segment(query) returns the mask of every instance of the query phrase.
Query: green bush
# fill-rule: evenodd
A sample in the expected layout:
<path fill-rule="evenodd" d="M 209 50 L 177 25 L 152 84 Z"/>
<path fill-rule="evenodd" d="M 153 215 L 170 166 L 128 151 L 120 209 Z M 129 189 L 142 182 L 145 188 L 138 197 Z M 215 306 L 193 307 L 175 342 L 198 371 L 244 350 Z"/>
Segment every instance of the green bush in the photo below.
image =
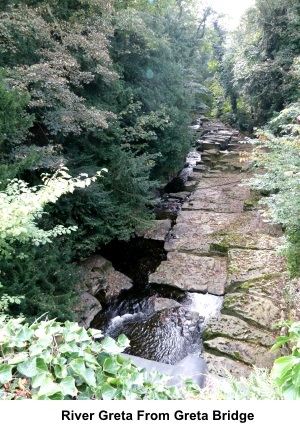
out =
<path fill-rule="evenodd" d="M 300 400 L 300 322 L 295 322 L 289 325 L 288 335 L 279 337 L 276 344 L 274 345 L 272 349 L 276 349 L 288 343 L 291 348 L 291 354 L 286 356 L 281 357 L 275 360 L 272 370 L 271 375 L 277 385 L 281 390 L 285 399 L 288 400 Z"/>
<path fill-rule="evenodd" d="M 76 323 L 67 321 L 64 325 L 53 320 L 37 322 L 31 325 L 23 324 L 23 319 L 11 319 L 6 322 L 4 317 L 0 317 L 0 399 L 79 400 L 99 399 L 110 400 L 145 399 L 149 400 L 164 399 L 183 399 L 187 390 L 192 393 L 196 388 L 187 382 L 186 387 L 181 390 L 176 387 L 166 387 L 167 378 L 155 373 L 147 373 L 144 369 L 140 370 L 129 360 L 119 355 L 130 343 L 125 335 L 120 335 L 117 341 L 109 337 L 96 341 L 103 336 L 100 331 L 92 329 L 86 330 Z"/>

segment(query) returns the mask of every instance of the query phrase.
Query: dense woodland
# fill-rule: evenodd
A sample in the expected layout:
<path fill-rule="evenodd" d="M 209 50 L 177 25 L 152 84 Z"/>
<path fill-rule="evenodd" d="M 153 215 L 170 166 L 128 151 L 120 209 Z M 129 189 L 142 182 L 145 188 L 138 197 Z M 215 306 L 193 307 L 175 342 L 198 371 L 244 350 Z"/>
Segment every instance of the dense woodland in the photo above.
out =
<path fill-rule="evenodd" d="M 253 138 L 258 147 L 255 166 L 267 168 L 266 173 L 253 178 L 252 185 L 263 191 L 271 220 L 281 223 L 289 240 L 285 249 L 292 275 L 299 275 L 300 243 L 299 224 L 300 196 L 299 117 L 300 43 L 300 6 L 297 0 L 256 0 L 256 4 L 245 13 L 237 29 L 228 35 L 221 16 L 199 0 L 49 0 L 2 0 L 0 7 L 0 273 L 1 280 L 0 311 L 15 317 L 21 314 L 30 322 L 47 312 L 49 318 L 76 320 L 76 290 L 80 277 L 78 262 L 87 257 L 115 238 L 128 240 L 137 229 L 151 224 L 153 209 L 160 190 L 182 167 L 194 140 L 188 125 L 200 111 L 229 123 Z"/>

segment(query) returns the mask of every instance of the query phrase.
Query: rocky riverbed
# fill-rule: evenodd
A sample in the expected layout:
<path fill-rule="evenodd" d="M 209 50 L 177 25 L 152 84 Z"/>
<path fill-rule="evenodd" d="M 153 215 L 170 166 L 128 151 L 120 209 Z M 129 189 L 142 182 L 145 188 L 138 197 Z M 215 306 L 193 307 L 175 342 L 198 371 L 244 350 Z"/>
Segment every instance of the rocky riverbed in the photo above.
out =
<path fill-rule="evenodd" d="M 160 207 L 160 214 L 150 230 L 137 232 L 139 248 L 136 254 L 143 254 L 145 248 L 160 244 L 157 252 L 161 256 L 149 267 L 147 254 L 140 256 L 133 265 L 144 267 L 142 287 L 139 279 L 132 280 L 126 259 L 133 259 L 125 245 L 119 250 L 125 259 L 125 264 L 119 265 L 113 261 L 115 254 L 114 248 L 102 256 L 94 256 L 83 263 L 84 289 L 83 298 L 92 312 L 84 322 L 88 326 L 97 313 L 92 325 L 101 327 L 102 315 L 99 301 L 114 303 L 109 312 L 111 320 L 108 324 L 108 334 L 115 336 L 124 331 L 132 341 L 133 347 L 131 354 L 166 363 L 175 364 L 189 354 L 201 356 L 206 362 L 210 373 L 225 377 L 228 371 L 235 376 L 247 376 L 253 365 L 270 368 L 277 355 L 269 350 L 278 335 L 277 323 L 284 317 L 285 303 L 283 299 L 283 291 L 285 283 L 285 262 L 277 252 L 283 240 L 281 228 L 265 222 L 257 202 L 258 196 L 242 183 L 252 175 L 249 157 L 253 147 L 243 143 L 237 131 L 217 121 L 206 121 L 195 129 L 196 146 L 188 156 L 187 165 L 172 184 L 166 187 Z M 145 295 L 141 298 L 140 291 L 145 287 Z M 114 262 L 114 267 L 106 258 Z"/>
<path fill-rule="evenodd" d="M 202 356 L 207 363 L 210 372 L 224 377 L 227 371 L 236 376 L 247 375 L 253 365 L 270 368 L 277 354 L 269 350 L 279 333 L 276 325 L 282 318 L 285 305 L 283 298 L 283 289 L 285 282 L 284 259 L 276 253 L 282 242 L 282 232 L 280 228 L 265 222 L 256 203 L 256 197 L 247 186 L 243 186 L 243 181 L 251 176 L 249 157 L 252 147 L 239 142 L 240 137 L 235 130 L 216 121 L 206 122 L 203 136 L 197 141 L 197 148 L 201 156 L 187 182 L 194 182 L 194 191 L 184 204 L 178 215 L 175 225 L 170 232 L 165 243 L 167 258 L 148 279 L 151 284 L 172 286 L 184 291 L 206 293 L 225 297 L 220 315 L 209 320 L 206 325 L 203 334 L 203 349 Z"/>

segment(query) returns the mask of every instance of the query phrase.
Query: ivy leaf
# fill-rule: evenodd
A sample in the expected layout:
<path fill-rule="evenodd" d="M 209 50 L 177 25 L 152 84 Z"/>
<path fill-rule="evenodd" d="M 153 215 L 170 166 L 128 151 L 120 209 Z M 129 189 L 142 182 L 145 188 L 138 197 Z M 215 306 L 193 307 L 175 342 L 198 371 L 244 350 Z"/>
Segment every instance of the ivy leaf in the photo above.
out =
<path fill-rule="evenodd" d="M 78 396 L 78 400 L 90 400 L 91 398 L 94 394 L 90 388 L 90 387 L 87 386 L 84 391 L 79 393 Z"/>
<path fill-rule="evenodd" d="M 62 366 L 58 364 L 54 366 L 54 372 L 56 377 L 60 379 L 66 378 L 67 376 L 67 370 L 66 366 Z"/>
<path fill-rule="evenodd" d="M 45 348 L 40 345 L 36 344 L 32 344 L 29 348 L 29 353 L 31 357 L 40 355 L 44 349 Z"/>
<path fill-rule="evenodd" d="M 32 377 L 36 375 L 38 371 L 36 364 L 36 358 L 31 358 L 33 359 L 28 359 L 23 362 L 18 364 L 17 369 L 20 373 L 27 377 Z"/>
<path fill-rule="evenodd" d="M 115 340 L 110 337 L 106 337 L 101 343 L 102 346 L 105 352 L 110 353 L 114 353 L 116 354 L 121 352 L 125 349 L 120 347 L 119 347 L 115 341 Z"/>
<path fill-rule="evenodd" d="M 66 353 L 71 352 L 73 351 L 71 347 L 70 348 L 69 344 L 65 343 L 59 346 L 59 352 L 63 354 Z"/>
<path fill-rule="evenodd" d="M 82 326 L 77 332 L 78 338 L 78 340 L 82 342 L 91 340 L 90 337 L 87 332 Z"/>
<path fill-rule="evenodd" d="M 80 359 L 73 360 L 70 364 L 71 369 L 85 382 L 90 386 L 95 387 L 96 385 L 95 375 L 93 370 L 91 368 L 87 368 L 83 359 L 79 358 Z"/>
<path fill-rule="evenodd" d="M 19 341 L 21 342 L 30 340 L 34 335 L 34 331 L 25 326 L 23 326 L 19 331 L 16 336 L 17 341 Z"/>
<path fill-rule="evenodd" d="M 12 378 L 12 366 L 11 366 L 7 364 L 3 364 L 5 365 L 0 365 L 0 383 L 3 384 L 9 382 Z"/>
<path fill-rule="evenodd" d="M 58 392 L 53 395 L 49 396 L 49 399 L 52 400 L 62 400 L 64 399 L 64 395 L 62 393 Z"/>
<path fill-rule="evenodd" d="M 105 400 L 111 400 L 113 398 L 117 391 L 118 390 L 114 388 L 108 384 L 103 384 L 101 388 L 102 399 Z"/>
<path fill-rule="evenodd" d="M 13 364 L 17 364 L 22 362 L 28 358 L 28 354 L 25 352 L 21 352 L 13 356 L 9 359 L 8 360 L 8 364 L 12 365 Z"/>
<path fill-rule="evenodd" d="M 69 395 L 73 397 L 77 395 L 78 391 L 75 385 L 75 381 L 73 377 L 69 376 L 68 376 L 62 380 L 60 384 L 61 391 L 64 396 Z"/>
<path fill-rule="evenodd" d="M 118 342 L 119 346 L 124 348 L 124 349 L 130 346 L 130 342 L 128 338 L 123 334 L 120 334 L 118 338 Z"/>
<path fill-rule="evenodd" d="M 38 370 L 45 371 L 45 372 L 48 371 L 48 367 L 44 359 L 39 357 L 36 360 L 36 366 Z"/>
<path fill-rule="evenodd" d="M 85 352 L 84 352 L 83 356 L 85 361 L 90 364 L 92 364 L 98 367 L 99 365 L 98 361 L 96 359 L 92 354 Z"/>
<path fill-rule="evenodd" d="M 40 388 L 39 392 L 38 393 L 39 396 L 44 396 L 42 395 L 50 396 L 56 393 L 61 391 L 59 384 L 53 382 L 52 378 L 48 376 L 44 379 L 43 385 Z"/>
<path fill-rule="evenodd" d="M 117 362 L 113 357 L 109 357 L 107 358 L 106 358 L 103 364 L 103 370 L 108 373 L 115 375 L 118 371 L 120 367 L 120 366 Z"/>
<path fill-rule="evenodd" d="M 32 378 L 31 383 L 31 384 L 33 388 L 37 388 L 43 386 L 46 382 L 50 375 L 45 372 L 39 372 Z"/>

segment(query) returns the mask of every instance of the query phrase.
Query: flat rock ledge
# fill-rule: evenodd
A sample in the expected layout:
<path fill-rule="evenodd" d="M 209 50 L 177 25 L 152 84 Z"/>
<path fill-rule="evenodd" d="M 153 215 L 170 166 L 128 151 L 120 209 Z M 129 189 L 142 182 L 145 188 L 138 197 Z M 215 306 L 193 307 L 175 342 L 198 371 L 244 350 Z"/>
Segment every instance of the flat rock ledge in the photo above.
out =
<path fill-rule="evenodd" d="M 226 271 L 226 260 L 222 258 L 201 257 L 190 254 L 175 252 L 168 253 L 167 260 L 163 262 L 156 271 L 155 273 L 150 275 L 149 280 L 149 284 L 155 284 L 171 286 L 187 292 L 209 293 L 215 295 L 224 295 L 225 289 L 227 272 Z"/>
<path fill-rule="evenodd" d="M 251 176 L 250 164 L 248 154 L 252 150 L 251 146 L 239 143 L 238 133 L 230 127 L 215 121 L 207 121 L 205 125 L 205 130 L 196 147 L 201 154 L 201 162 L 195 166 L 188 179 L 189 192 L 191 182 L 194 187 L 194 191 L 179 212 L 175 225 L 168 234 L 164 249 L 168 252 L 167 258 L 150 277 L 150 283 L 156 285 L 170 285 L 184 291 L 224 296 L 223 308 L 220 315 L 209 320 L 203 332 L 203 347 L 202 356 L 206 362 L 210 374 L 225 377 L 230 374 L 236 377 L 248 376 L 253 366 L 270 368 L 278 354 L 270 351 L 279 333 L 276 324 L 285 318 L 285 303 L 283 297 L 283 292 L 286 281 L 284 260 L 277 252 L 283 241 L 281 227 L 265 222 L 259 210 L 257 202 L 259 196 L 241 183 Z"/>

